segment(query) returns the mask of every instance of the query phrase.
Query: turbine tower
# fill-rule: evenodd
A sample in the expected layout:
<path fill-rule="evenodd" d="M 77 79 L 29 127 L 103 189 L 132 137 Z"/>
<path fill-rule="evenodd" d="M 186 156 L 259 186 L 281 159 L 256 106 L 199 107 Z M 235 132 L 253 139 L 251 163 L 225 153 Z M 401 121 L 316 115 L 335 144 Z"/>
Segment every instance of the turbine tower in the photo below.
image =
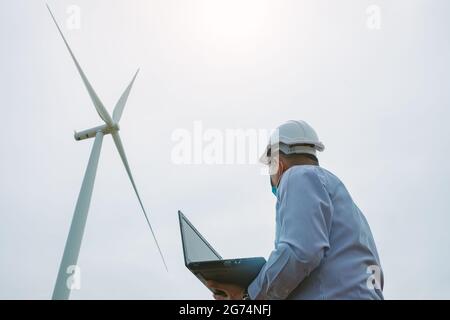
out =
<path fill-rule="evenodd" d="M 88 213 L 101 149 L 104 135 L 111 134 L 140 205 L 155 242 L 164 265 L 167 271 L 167 266 L 150 222 L 134 181 L 123 146 L 119 133 L 120 128 L 119 123 L 130 92 L 139 70 L 138 70 L 125 90 L 119 99 L 114 109 L 112 118 L 97 95 L 80 66 L 63 34 L 49 6 L 47 5 L 50 14 L 72 58 L 99 116 L 105 124 L 86 130 L 79 132 L 75 132 L 74 136 L 77 141 L 94 138 L 94 142 L 93 146 L 76 205 L 62 259 L 53 293 L 52 299 L 60 300 L 69 298 L 71 290 L 67 282 L 69 275 L 67 271 L 77 265 L 78 258 Z"/>

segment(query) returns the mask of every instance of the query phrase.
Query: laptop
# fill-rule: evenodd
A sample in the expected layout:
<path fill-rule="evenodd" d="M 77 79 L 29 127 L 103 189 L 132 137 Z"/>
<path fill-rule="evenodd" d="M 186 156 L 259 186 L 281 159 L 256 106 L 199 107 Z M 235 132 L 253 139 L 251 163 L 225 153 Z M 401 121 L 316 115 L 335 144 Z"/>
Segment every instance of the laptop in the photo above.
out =
<path fill-rule="evenodd" d="M 223 259 L 220 255 L 195 228 L 181 211 L 178 211 L 181 235 L 185 265 L 205 286 L 207 281 L 212 280 L 223 283 L 235 284 L 245 288 L 255 279 L 266 262 L 266 260 L 262 257 L 230 259 Z M 213 293 L 223 295 L 225 293 L 211 290 Z"/>

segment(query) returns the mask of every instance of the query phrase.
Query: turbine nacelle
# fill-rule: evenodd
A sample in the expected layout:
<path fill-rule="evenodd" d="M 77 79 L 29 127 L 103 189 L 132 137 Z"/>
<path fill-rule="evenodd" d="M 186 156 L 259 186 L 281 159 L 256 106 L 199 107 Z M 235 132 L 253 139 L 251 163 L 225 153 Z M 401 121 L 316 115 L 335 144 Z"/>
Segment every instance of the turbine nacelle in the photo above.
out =
<path fill-rule="evenodd" d="M 106 124 L 85 130 L 77 132 L 75 130 L 74 135 L 75 140 L 79 141 L 92 138 L 95 138 L 97 133 L 101 132 L 105 135 L 114 133 L 120 130 L 120 127 L 118 123 L 116 123 L 111 126 Z"/>

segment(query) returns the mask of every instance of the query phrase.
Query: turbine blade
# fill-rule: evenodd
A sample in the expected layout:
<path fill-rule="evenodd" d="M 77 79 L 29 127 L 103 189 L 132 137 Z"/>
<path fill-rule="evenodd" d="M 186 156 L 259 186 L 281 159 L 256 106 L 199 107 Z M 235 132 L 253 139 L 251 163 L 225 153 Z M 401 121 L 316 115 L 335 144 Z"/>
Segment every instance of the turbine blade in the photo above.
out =
<path fill-rule="evenodd" d="M 53 300 L 64 300 L 68 299 L 71 291 L 67 284 L 68 277 L 70 277 L 69 268 L 77 265 L 77 262 L 81 245 L 88 213 L 95 180 L 102 144 L 103 138 L 103 132 L 98 132 L 95 139 L 80 191 L 76 205 L 65 247 L 52 297 Z"/>
<path fill-rule="evenodd" d="M 167 271 L 168 269 L 163 255 L 152 227 L 142 202 L 136 186 L 130 169 L 124 149 L 121 140 L 120 136 L 118 132 L 113 132 L 112 135 L 115 144 L 119 153 L 128 175 L 140 205 L 143 212 L 148 225 L 150 229 L 162 260 Z"/>
<path fill-rule="evenodd" d="M 118 123 L 120 120 L 126 103 L 131 90 L 135 80 L 139 72 L 139 68 L 135 74 L 132 80 L 121 96 L 116 105 L 113 112 L 113 118 L 114 122 Z"/>
<path fill-rule="evenodd" d="M 104 122 L 109 125 L 114 125 L 111 117 L 91 85 L 71 49 L 58 24 L 50 8 L 47 3 L 47 8 L 66 46 L 72 58 L 81 77 L 87 90 L 94 105 L 99 115 Z"/>

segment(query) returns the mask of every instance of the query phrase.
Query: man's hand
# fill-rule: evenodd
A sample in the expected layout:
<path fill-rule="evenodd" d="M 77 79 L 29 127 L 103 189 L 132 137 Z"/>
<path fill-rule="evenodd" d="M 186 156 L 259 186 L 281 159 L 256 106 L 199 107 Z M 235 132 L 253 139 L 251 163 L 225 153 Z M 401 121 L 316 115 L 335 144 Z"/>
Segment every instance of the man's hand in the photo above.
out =
<path fill-rule="evenodd" d="M 208 280 L 207 285 L 210 289 L 217 290 L 224 292 L 227 296 L 224 296 L 216 294 L 213 295 L 214 299 L 219 300 L 242 300 L 243 298 L 245 289 L 237 285 L 231 284 L 217 283 L 219 282 L 213 281 L 209 281 Z"/>

